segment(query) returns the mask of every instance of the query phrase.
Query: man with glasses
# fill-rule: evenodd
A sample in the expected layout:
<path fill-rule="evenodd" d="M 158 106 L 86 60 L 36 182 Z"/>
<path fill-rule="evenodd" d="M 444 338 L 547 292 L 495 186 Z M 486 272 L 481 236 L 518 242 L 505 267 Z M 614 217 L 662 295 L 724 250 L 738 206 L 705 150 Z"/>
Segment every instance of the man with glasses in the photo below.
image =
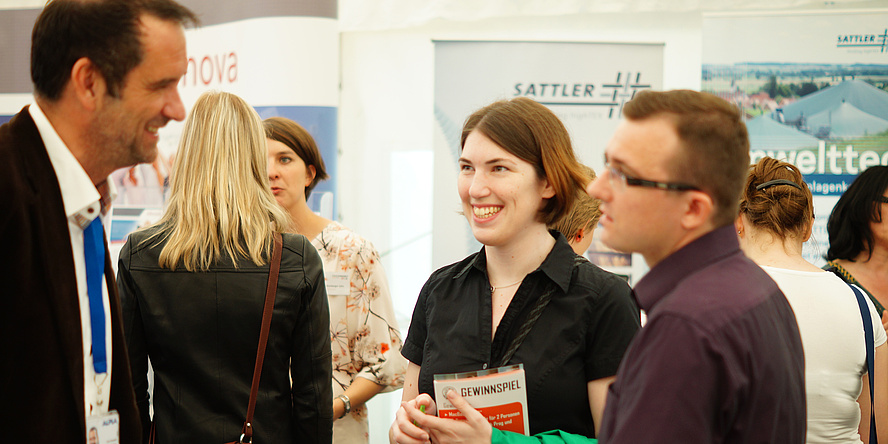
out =
<path fill-rule="evenodd" d="M 742 254 L 733 226 L 750 161 L 748 135 L 738 109 L 713 95 L 690 91 L 646 92 L 624 105 L 624 118 L 605 150 L 606 169 L 586 190 L 601 201 L 600 235 L 605 244 L 619 251 L 640 253 L 651 269 L 634 288 L 639 304 L 647 313 L 647 322 L 626 353 L 608 395 L 600 437 L 600 443 L 734 443 L 745 442 L 800 443 L 805 441 L 806 414 L 803 352 L 794 313 L 775 283 L 756 265 Z"/>

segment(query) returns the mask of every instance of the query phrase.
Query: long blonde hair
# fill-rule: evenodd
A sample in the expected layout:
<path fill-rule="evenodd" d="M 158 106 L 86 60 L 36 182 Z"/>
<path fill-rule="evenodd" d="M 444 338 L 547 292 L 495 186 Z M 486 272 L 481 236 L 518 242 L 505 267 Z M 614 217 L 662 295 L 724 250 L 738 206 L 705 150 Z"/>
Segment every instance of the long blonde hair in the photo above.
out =
<path fill-rule="evenodd" d="M 188 271 L 205 270 L 223 255 L 229 256 L 236 266 L 238 257 L 248 257 L 257 265 L 264 264 L 263 256 L 269 254 L 273 232 L 283 232 L 290 223 L 288 215 L 279 207 L 270 189 L 267 172 L 267 147 L 262 123 L 257 113 L 240 97 L 226 92 L 206 92 L 198 98 L 185 123 L 171 177 L 171 194 L 167 210 L 156 226 L 160 229 L 145 242 L 154 238 L 167 241 L 160 254 L 159 266 L 174 270 L 181 261 Z"/>

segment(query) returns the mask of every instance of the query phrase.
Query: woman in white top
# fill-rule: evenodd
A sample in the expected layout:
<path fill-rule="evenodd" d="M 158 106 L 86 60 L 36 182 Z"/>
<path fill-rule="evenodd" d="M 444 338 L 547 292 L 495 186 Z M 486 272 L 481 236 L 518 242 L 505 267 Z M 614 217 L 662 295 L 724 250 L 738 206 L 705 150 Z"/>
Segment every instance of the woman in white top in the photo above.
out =
<path fill-rule="evenodd" d="M 806 261 L 802 256 L 802 245 L 811 236 L 813 223 L 812 195 L 797 168 L 787 163 L 766 157 L 752 166 L 740 203 L 740 214 L 735 224 L 742 249 L 774 279 L 786 296 L 795 312 L 804 348 L 806 365 L 807 429 L 807 443 L 852 443 L 869 442 L 870 402 L 863 323 L 855 295 L 850 287 L 837 277 Z M 888 437 L 888 355 L 886 351 L 886 333 L 872 303 L 867 300 L 874 330 L 875 346 L 875 396 L 877 432 L 883 443 Z"/>
<path fill-rule="evenodd" d="M 333 378 L 333 443 L 359 444 L 368 442 L 368 414 L 364 403 L 377 393 L 398 389 L 403 385 L 406 361 L 400 354 L 402 344 L 386 277 L 378 253 L 371 243 L 342 225 L 314 213 L 305 202 L 315 185 L 328 177 L 322 157 L 312 136 L 299 124 L 286 118 L 272 117 L 263 121 L 268 141 L 268 171 L 271 188 L 279 204 L 289 212 L 293 222 L 292 230 L 309 238 L 322 258 L 330 313 Z"/>

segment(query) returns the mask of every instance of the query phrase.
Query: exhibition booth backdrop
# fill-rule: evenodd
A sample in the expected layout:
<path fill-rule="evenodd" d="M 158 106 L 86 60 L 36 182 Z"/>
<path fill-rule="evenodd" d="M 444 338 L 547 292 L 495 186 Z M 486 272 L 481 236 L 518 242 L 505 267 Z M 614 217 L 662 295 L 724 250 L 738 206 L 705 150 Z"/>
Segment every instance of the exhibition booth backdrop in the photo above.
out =
<path fill-rule="evenodd" d="M 188 71 L 179 84 L 180 94 L 187 111 L 200 94 L 208 90 L 223 90 L 237 94 L 255 107 L 261 117 L 284 116 L 301 123 L 316 139 L 331 178 L 318 184 L 309 203 L 314 210 L 330 218 L 335 218 L 335 188 L 337 183 L 339 40 L 335 0 L 304 2 L 255 1 L 249 4 L 233 3 L 221 9 L 218 3 L 208 0 L 183 0 L 200 16 L 202 27 L 186 30 Z M 128 233 L 159 219 L 168 191 L 168 178 L 183 122 L 171 122 L 160 131 L 159 157 L 154 163 L 116 171 L 111 175 L 118 191 L 108 228 L 112 256 L 116 257 Z M 1 42 L 3 59 L 12 61 L 0 74 L 0 121 L 7 120 L 32 100 L 29 70 L 30 29 L 40 9 L 0 10 L 0 29 L 16 31 Z"/>
<path fill-rule="evenodd" d="M 261 0 L 247 4 L 232 1 L 184 0 L 202 16 L 204 27 L 187 31 L 189 71 L 179 88 L 187 107 L 206 89 L 226 90 L 241 95 L 264 116 L 285 115 L 303 123 L 321 143 L 326 162 L 335 165 L 335 176 L 325 184 L 332 200 L 315 206 L 374 242 L 386 268 L 401 329 L 406 332 L 418 291 L 432 270 L 455 261 L 477 248 L 458 209 L 453 133 L 471 111 L 495 99 L 523 95 L 550 102 L 555 90 L 573 100 L 574 84 L 594 85 L 593 91 L 631 95 L 632 85 L 657 89 L 683 88 L 714 91 L 748 109 L 754 157 L 762 152 L 782 155 L 824 177 L 809 177 L 811 184 L 828 194 L 817 198 L 816 211 L 821 225 L 841 184 L 877 158 L 882 163 L 887 144 L 878 137 L 884 116 L 878 110 L 881 92 L 869 89 L 881 76 L 857 72 L 842 79 L 804 71 L 806 65 L 876 66 L 877 73 L 888 64 L 883 35 L 888 27 L 884 2 L 847 0 L 662 1 L 520 2 L 501 0 L 479 3 L 455 0 L 418 3 L 405 0 L 276 1 Z M 0 0 L 0 122 L 32 101 L 28 67 L 30 29 L 44 0 Z M 582 160 L 597 170 L 601 167 L 602 150 L 612 131 L 614 105 L 548 104 L 567 124 Z M 386 433 L 401 394 L 397 392 L 378 396 L 371 401 L 371 443 L 387 442 Z M 159 215 L 160 206 L 137 204 L 119 218 L 134 226 Z M 144 182 L 164 175 L 164 165 L 143 165 L 123 176 Z M 171 124 L 162 133 L 161 151 L 167 159 L 174 153 L 181 124 Z M 634 257 L 617 271 L 635 281 L 644 273 L 644 261 Z M 774 91 L 773 104 L 757 95 L 774 74 Z M 485 50 L 492 73 L 466 65 L 468 57 L 484 63 Z M 800 83 L 815 83 L 818 91 L 801 94 Z M 814 234 L 817 241 L 827 240 L 821 228 Z M 845 97 L 867 96 L 866 104 Z M 763 99 L 753 107 L 750 96 Z"/>

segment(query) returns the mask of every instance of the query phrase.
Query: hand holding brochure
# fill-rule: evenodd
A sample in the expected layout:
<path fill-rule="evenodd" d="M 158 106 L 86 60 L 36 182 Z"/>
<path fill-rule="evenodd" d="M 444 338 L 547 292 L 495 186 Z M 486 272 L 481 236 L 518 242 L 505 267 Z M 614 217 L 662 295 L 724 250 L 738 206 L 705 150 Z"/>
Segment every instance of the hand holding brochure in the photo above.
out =
<path fill-rule="evenodd" d="M 529 435 L 529 420 L 527 412 L 527 401 L 525 383 L 525 374 L 522 363 L 493 369 L 460 373 L 434 375 L 434 388 L 436 396 L 438 416 L 442 418 L 466 419 L 447 399 L 446 394 L 451 388 L 465 398 L 468 403 L 486 417 L 492 426 L 500 430 Z"/>

